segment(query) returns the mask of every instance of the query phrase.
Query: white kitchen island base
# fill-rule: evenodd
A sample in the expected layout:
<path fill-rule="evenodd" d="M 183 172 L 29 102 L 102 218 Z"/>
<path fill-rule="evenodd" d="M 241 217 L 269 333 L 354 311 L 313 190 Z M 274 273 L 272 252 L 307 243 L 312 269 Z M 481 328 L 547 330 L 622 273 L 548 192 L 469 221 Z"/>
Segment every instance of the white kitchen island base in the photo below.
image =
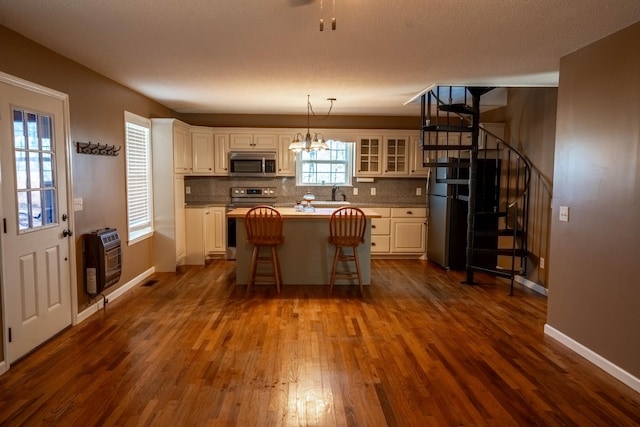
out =
<path fill-rule="evenodd" d="M 283 232 L 285 240 L 283 244 L 278 246 L 278 250 L 283 285 L 328 285 L 330 277 L 335 247 L 329 243 L 329 218 L 335 209 L 327 209 L 317 208 L 315 213 L 307 213 L 297 212 L 292 208 L 277 208 L 283 218 Z M 248 208 L 239 208 L 229 212 L 227 216 L 237 218 L 236 235 L 236 283 L 240 285 L 247 285 L 253 246 L 247 242 L 244 218 Z M 365 240 L 358 248 L 362 281 L 364 285 L 369 285 L 371 278 L 371 218 L 381 216 L 371 209 L 363 209 L 367 217 L 367 225 L 365 235 Z M 347 284 L 357 284 L 345 280 L 336 282 L 336 286 Z M 355 268 L 350 264 L 351 269 Z"/>

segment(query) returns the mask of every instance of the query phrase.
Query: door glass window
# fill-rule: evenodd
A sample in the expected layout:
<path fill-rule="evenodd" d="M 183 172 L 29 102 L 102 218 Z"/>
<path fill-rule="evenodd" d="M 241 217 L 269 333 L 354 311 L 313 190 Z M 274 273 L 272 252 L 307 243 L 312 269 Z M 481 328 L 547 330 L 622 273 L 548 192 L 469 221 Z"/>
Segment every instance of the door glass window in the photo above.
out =
<path fill-rule="evenodd" d="M 16 187 L 18 230 L 22 232 L 57 224 L 57 198 L 55 170 L 55 154 L 53 136 L 53 124 L 51 116 L 14 108 L 13 113 L 13 129 Z"/>

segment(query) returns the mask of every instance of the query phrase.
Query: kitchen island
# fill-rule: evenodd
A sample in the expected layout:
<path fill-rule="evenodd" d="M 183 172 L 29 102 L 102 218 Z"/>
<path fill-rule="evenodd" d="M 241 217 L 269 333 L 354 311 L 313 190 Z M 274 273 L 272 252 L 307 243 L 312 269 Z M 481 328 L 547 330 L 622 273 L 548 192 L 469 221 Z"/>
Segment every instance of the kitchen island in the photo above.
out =
<path fill-rule="evenodd" d="M 328 285 L 332 266 L 334 251 L 334 246 L 329 243 L 329 219 L 336 208 L 316 208 L 314 212 L 300 212 L 292 208 L 277 208 L 283 220 L 284 243 L 278 246 L 278 252 L 282 274 L 283 285 Z M 236 218 L 237 222 L 236 231 L 236 283 L 242 285 L 247 284 L 253 246 L 247 242 L 246 230 L 244 220 L 249 208 L 237 208 L 227 212 L 227 218 Z M 367 224 L 365 232 L 365 241 L 358 248 L 363 284 L 370 285 L 371 269 L 371 218 L 379 218 L 380 214 L 369 208 L 362 208 L 367 218 Z M 344 281 L 338 281 L 335 285 L 348 284 Z"/>

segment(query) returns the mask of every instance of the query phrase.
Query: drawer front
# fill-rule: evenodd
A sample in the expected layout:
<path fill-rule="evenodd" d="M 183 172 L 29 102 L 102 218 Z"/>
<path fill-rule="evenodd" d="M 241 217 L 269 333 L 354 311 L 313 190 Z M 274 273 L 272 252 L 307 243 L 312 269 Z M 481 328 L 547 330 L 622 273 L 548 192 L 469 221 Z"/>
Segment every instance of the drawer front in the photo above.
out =
<path fill-rule="evenodd" d="M 387 218 L 391 216 L 391 208 L 387 208 L 373 207 L 374 208 L 370 208 L 379 214 L 384 218 L 385 217 Z"/>
<path fill-rule="evenodd" d="M 408 207 L 404 208 L 391 208 L 391 214 L 393 218 L 426 218 L 426 208 L 418 207 Z"/>
<path fill-rule="evenodd" d="M 390 218 L 371 218 L 371 228 L 372 226 L 371 235 L 390 235 Z"/>
<path fill-rule="evenodd" d="M 381 235 L 371 235 L 371 253 L 388 253 L 390 249 L 390 236 L 386 235 L 387 236 Z"/>

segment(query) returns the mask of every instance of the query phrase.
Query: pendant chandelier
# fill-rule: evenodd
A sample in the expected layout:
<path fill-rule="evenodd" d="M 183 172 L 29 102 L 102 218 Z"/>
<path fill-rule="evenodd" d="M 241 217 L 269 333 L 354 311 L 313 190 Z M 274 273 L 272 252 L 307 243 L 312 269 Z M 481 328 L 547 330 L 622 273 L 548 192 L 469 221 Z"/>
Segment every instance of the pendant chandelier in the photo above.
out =
<path fill-rule="evenodd" d="M 314 112 L 310 102 L 310 94 L 307 97 L 307 132 L 304 137 L 299 133 L 295 134 L 293 141 L 289 144 L 289 149 L 295 152 L 307 151 L 308 152 L 312 151 L 325 150 L 329 148 L 327 143 L 325 141 L 323 135 L 316 132 L 311 137 L 310 126 L 310 114 Z M 335 98 L 327 98 L 332 103 L 325 118 L 328 117 L 331 111 Z"/>

